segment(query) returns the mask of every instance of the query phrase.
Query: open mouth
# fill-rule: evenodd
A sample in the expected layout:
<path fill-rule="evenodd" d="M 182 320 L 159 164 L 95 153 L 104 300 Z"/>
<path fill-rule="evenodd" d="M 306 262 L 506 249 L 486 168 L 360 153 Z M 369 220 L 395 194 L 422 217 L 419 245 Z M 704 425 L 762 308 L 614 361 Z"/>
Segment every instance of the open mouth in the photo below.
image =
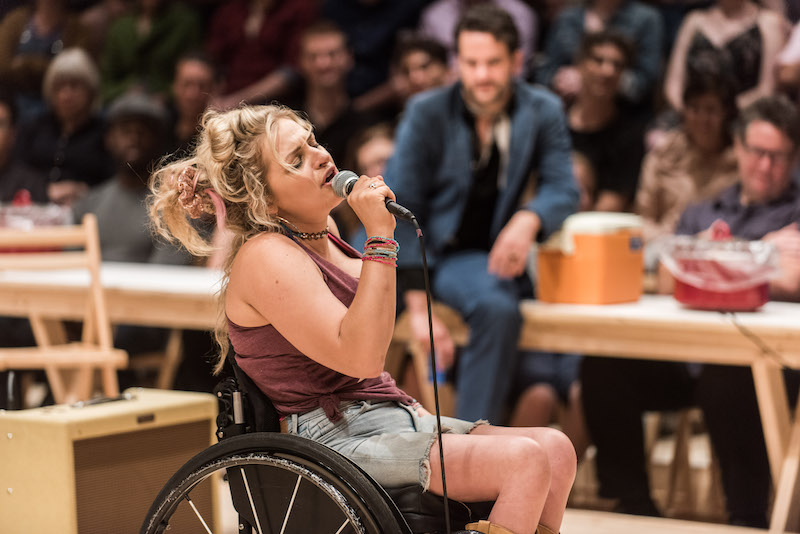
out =
<path fill-rule="evenodd" d="M 326 172 L 324 183 L 323 185 L 330 183 L 334 177 L 336 173 L 336 169 L 333 165 L 327 173 Z"/>

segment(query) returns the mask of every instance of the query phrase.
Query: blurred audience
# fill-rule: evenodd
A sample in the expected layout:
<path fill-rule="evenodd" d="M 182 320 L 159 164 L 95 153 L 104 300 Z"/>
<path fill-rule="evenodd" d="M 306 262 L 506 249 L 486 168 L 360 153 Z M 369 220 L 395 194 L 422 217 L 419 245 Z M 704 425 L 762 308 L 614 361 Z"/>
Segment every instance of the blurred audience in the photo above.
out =
<path fill-rule="evenodd" d="M 448 62 L 455 69 L 455 60 L 456 56 L 454 30 L 459 19 L 468 8 L 481 2 L 490 2 L 505 10 L 512 16 L 519 32 L 524 65 L 521 75 L 528 76 L 535 51 L 538 34 L 538 21 L 536 12 L 525 2 L 521 0 L 434 0 L 421 14 L 419 26 L 419 32 L 423 35 L 433 39 L 445 46 L 450 58 Z"/>
<path fill-rule="evenodd" d="M 107 114 L 108 128 L 106 136 L 106 143 L 116 165 L 116 172 L 104 183 L 91 189 L 88 195 L 73 207 L 74 216 L 77 221 L 86 213 L 94 213 L 98 221 L 101 251 L 103 261 L 114 261 L 171 264 L 189 264 L 193 258 L 184 250 L 180 250 L 157 239 L 150 230 L 145 200 L 149 191 L 147 184 L 152 163 L 164 153 L 167 129 L 167 111 L 157 99 L 139 92 L 131 92 L 118 97 L 109 107 Z M 114 345 L 133 354 L 162 349 L 166 341 L 165 329 L 121 325 L 116 328 Z"/>
<path fill-rule="evenodd" d="M 317 0 L 232 0 L 221 5 L 212 18 L 206 41 L 207 48 L 213 60 L 221 67 L 224 82 L 220 96 L 214 99 L 213 106 L 224 109 L 235 107 L 242 102 L 251 104 L 265 103 L 281 96 L 294 84 L 301 34 L 317 17 Z"/>
<path fill-rule="evenodd" d="M 793 28 L 787 43 L 778 56 L 777 61 L 777 70 L 776 74 L 778 86 L 781 90 L 792 96 L 796 103 L 800 103 L 800 22 L 793 27 Z"/>
<path fill-rule="evenodd" d="M 0 202 L 7 203 L 17 199 L 22 202 L 29 201 L 35 203 L 47 203 L 49 199 L 47 193 L 47 181 L 42 174 L 38 173 L 17 158 L 14 150 L 15 146 L 17 122 L 17 112 L 15 99 L 13 94 L 8 88 L 0 86 Z"/>
<path fill-rule="evenodd" d="M 322 0 L 322 15 L 327 19 L 334 21 L 346 34 L 354 57 L 354 65 L 348 77 L 348 91 L 352 98 L 355 109 L 363 111 L 380 109 L 395 100 L 395 93 L 390 78 L 390 59 L 396 44 L 398 31 L 414 29 L 418 23 L 420 13 L 428 0 Z"/>
<path fill-rule="evenodd" d="M 303 32 L 300 41 L 298 68 L 302 78 L 302 86 L 284 101 L 289 107 L 304 112 L 314 127 L 316 140 L 326 148 L 336 162 L 342 163 L 345 158 L 347 143 L 357 132 L 367 126 L 371 118 L 365 114 L 354 109 L 347 88 L 347 76 L 353 67 L 353 57 L 347 43 L 347 35 L 333 22 L 322 20 L 313 24 Z"/>
<path fill-rule="evenodd" d="M 341 168 L 349 168 L 359 175 L 376 176 L 383 176 L 388 160 L 394 151 L 393 126 L 386 122 L 380 122 L 362 130 L 348 141 L 346 159 L 336 164 Z M 359 233 L 363 226 L 347 202 L 343 202 L 334 210 L 333 215 L 342 236 L 351 243 L 356 243 L 356 246 L 363 247 L 363 235 L 360 243 L 358 243 Z"/>
<path fill-rule="evenodd" d="M 632 62 L 633 51 L 629 42 L 624 36 L 612 30 L 586 34 L 577 55 L 575 67 L 582 81 L 574 102 L 568 109 L 568 123 L 574 150 L 581 153 L 588 159 L 594 179 L 589 210 L 623 212 L 630 208 L 635 194 L 644 148 L 643 140 L 645 127 L 648 117 L 619 96 L 622 74 Z"/>
<path fill-rule="evenodd" d="M 99 0 L 93 5 L 84 10 L 80 15 L 80 21 L 88 36 L 87 49 L 95 59 L 101 58 L 106 39 L 111 25 L 120 17 L 129 13 L 132 9 L 134 2 L 133 0 Z"/>
<path fill-rule="evenodd" d="M 712 445 L 720 466 L 730 524 L 765 528 L 772 484 L 751 369 L 747 367 L 591 357 L 583 360 L 581 376 L 585 415 L 592 439 L 597 449 L 596 464 L 601 496 L 617 499 L 617 511 L 648 515 L 660 515 L 650 496 L 641 416 L 645 410 L 673 410 L 696 404 L 702 408 Z M 782 275 L 770 282 L 770 295 L 773 299 L 797 301 L 800 296 L 800 188 L 791 180 L 791 170 L 797 162 L 800 143 L 800 115 L 794 105 L 783 97 L 766 97 L 753 103 L 740 114 L 735 132 L 734 147 L 740 180 L 713 198 L 687 208 L 674 230 L 679 235 L 698 235 L 719 220 L 725 221 L 736 239 L 770 241 L 779 249 Z M 796 398 L 798 372 L 787 372 L 790 393 Z"/>
<path fill-rule="evenodd" d="M 202 28 L 197 14 L 180 2 L 157 0 L 137 0 L 134 11 L 115 20 L 109 30 L 105 42 L 101 64 L 103 101 L 107 103 L 129 90 L 134 89 L 158 96 L 166 100 L 177 60 L 185 52 L 199 45 L 202 34 Z"/>
<path fill-rule="evenodd" d="M 131 92 L 121 96 L 109 106 L 106 119 L 108 124 L 105 140 L 116 170 L 104 183 L 91 189 L 88 195 L 72 207 L 77 221 L 88 211 L 97 215 L 103 260 L 154 263 L 187 263 L 190 257 L 155 242 L 147 223 L 148 217 L 144 202 L 148 191 L 147 184 L 152 163 L 164 153 L 166 136 L 167 114 L 165 107 L 155 98 L 138 92 Z"/>
<path fill-rule="evenodd" d="M 544 57 L 535 74 L 536 81 L 551 88 L 567 102 L 571 102 L 577 94 L 581 85 L 580 73 L 574 63 L 582 39 L 585 34 L 606 29 L 613 29 L 630 39 L 636 52 L 636 59 L 621 77 L 620 94 L 633 104 L 641 104 L 646 108 L 650 108 L 656 82 L 660 79 L 663 56 L 663 31 L 661 18 L 656 10 L 645 4 L 632 0 L 587 0 L 583 3 L 566 9 L 558 16 L 547 38 Z"/>
<path fill-rule="evenodd" d="M 684 106 L 680 126 L 672 130 L 645 156 L 641 171 L 639 188 L 636 197 L 636 211 L 642 218 L 644 243 L 651 243 L 655 238 L 673 233 L 681 215 L 689 204 L 715 197 L 723 190 L 738 181 L 738 170 L 732 142 L 732 125 L 737 113 L 734 85 L 729 76 L 712 73 L 696 74 L 689 81 L 683 95 Z M 655 266 L 655 254 L 647 254 L 653 258 L 647 262 L 651 268 Z"/>
<path fill-rule="evenodd" d="M 407 33 L 400 36 L 392 57 L 392 81 L 397 97 L 395 110 L 397 114 L 401 112 L 407 100 L 415 94 L 444 85 L 453 81 L 453 77 L 448 66 L 447 52 L 443 45 L 432 39 L 413 33 Z"/>
<path fill-rule="evenodd" d="M 5 83 L 9 83 L 16 94 L 20 123 L 42 111 L 45 106 L 41 91 L 44 74 L 52 58 L 66 48 L 73 47 L 86 47 L 89 41 L 89 35 L 81 25 L 77 17 L 67 10 L 67 0 L 35 0 L 8 13 L 0 23 L 0 78 Z"/>
<path fill-rule="evenodd" d="M 69 205 L 85 194 L 88 188 L 107 180 L 112 167 L 104 144 L 104 123 L 98 114 L 100 78 L 97 68 L 85 50 L 77 48 L 63 50 L 51 63 L 44 76 L 43 91 L 48 107 L 46 111 L 25 124 L 21 124 L 18 133 L 18 152 L 21 159 L 42 175 L 48 184 L 48 197 L 51 202 Z"/>
<path fill-rule="evenodd" d="M 717 0 L 710 8 L 693 11 L 687 15 L 680 27 L 664 78 L 664 92 L 669 105 L 677 111 L 683 108 L 682 96 L 688 80 L 697 72 L 716 72 L 720 74 L 733 73 L 737 103 L 740 109 L 761 97 L 773 94 L 775 90 L 775 72 L 778 54 L 786 42 L 788 23 L 780 13 L 763 7 L 751 0 Z"/>
<path fill-rule="evenodd" d="M 171 87 L 171 96 L 168 106 L 171 128 L 168 152 L 182 158 L 181 153 L 188 149 L 197 133 L 201 116 L 208 107 L 212 99 L 218 93 L 219 83 L 218 71 L 215 64 L 204 52 L 192 51 L 181 56 L 176 63 L 174 76 Z"/>

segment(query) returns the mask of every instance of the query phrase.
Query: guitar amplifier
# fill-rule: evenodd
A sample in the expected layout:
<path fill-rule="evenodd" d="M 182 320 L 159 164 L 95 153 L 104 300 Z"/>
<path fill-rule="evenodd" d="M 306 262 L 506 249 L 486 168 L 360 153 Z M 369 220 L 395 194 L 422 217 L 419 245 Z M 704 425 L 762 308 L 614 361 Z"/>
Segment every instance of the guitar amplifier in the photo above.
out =
<path fill-rule="evenodd" d="M 79 405 L 62 405 L 19 411 L 0 411 L 0 529 L 4 534 L 42 532 L 70 534 L 119 533 L 138 533 L 151 504 L 167 480 L 189 459 L 212 444 L 218 403 L 212 394 L 131 388 L 119 400 Z M 210 485 L 193 498 L 205 517 L 213 517 L 214 486 Z"/>

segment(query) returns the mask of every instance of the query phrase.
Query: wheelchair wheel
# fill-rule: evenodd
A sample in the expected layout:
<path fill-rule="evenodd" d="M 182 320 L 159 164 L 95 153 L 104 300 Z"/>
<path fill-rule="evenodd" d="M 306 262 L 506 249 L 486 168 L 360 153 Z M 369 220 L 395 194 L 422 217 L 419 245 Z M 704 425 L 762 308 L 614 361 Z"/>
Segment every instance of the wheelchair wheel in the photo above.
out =
<path fill-rule="evenodd" d="M 272 433 L 253 433 L 228 438 L 198 454 L 188 462 L 168 481 L 151 506 L 140 533 L 151 534 L 186 532 L 214 533 L 241 532 L 296 534 L 305 533 L 358 534 L 410 534 L 410 530 L 397 509 L 382 489 L 349 460 L 325 446 L 301 437 Z M 223 476 L 228 483 L 236 516 L 240 519 L 238 524 L 221 526 L 206 502 L 205 511 L 196 502 L 224 487 Z"/>

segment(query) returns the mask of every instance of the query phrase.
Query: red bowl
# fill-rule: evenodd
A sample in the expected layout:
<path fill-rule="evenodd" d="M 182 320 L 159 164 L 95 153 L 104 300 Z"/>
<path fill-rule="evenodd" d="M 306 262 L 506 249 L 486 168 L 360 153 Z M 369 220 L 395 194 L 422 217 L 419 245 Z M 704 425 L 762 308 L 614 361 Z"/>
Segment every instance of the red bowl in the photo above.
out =
<path fill-rule="evenodd" d="M 723 311 L 755 311 L 769 301 L 769 286 L 766 282 L 742 289 L 731 291 L 714 291 L 700 288 L 675 279 L 674 298 L 686 306 L 697 309 Z"/>

